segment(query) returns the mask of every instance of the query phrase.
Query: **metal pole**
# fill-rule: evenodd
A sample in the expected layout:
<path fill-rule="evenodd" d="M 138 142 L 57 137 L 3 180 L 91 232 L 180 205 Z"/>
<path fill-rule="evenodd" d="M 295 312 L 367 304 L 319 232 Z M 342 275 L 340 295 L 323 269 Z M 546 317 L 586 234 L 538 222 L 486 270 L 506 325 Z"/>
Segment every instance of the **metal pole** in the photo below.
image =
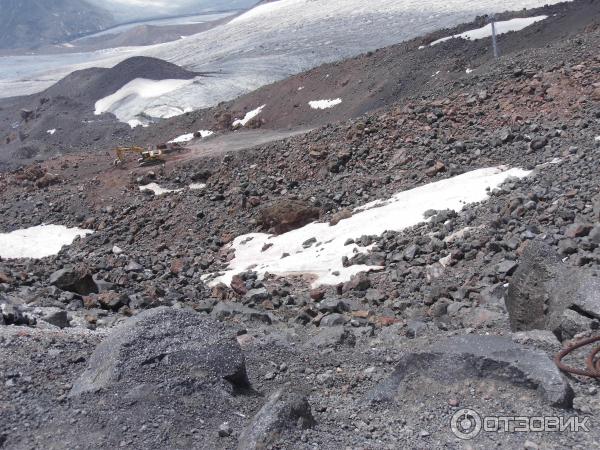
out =
<path fill-rule="evenodd" d="M 492 14 L 491 18 L 492 38 L 494 55 L 495 59 L 499 59 L 499 51 L 497 41 L 497 36 L 495 22 L 495 16 L 493 15 Z"/>

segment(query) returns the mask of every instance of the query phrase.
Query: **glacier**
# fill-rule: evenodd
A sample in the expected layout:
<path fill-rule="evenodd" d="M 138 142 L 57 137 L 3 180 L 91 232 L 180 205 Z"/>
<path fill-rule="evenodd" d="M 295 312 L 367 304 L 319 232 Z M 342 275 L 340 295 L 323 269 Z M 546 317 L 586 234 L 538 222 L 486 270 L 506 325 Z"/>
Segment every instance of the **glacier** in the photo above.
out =
<path fill-rule="evenodd" d="M 322 64 L 358 55 L 367 51 L 401 42 L 443 28 L 473 20 L 475 16 L 560 3 L 560 0 L 506 0 L 502 2 L 487 0 L 470 1 L 462 0 L 371 0 L 281 0 L 276 2 L 263 4 L 224 24 L 178 41 L 144 47 L 126 47 L 87 53 L 41 56 L 0 57 L 0 96 L 23 95 L 41 91 L 74 70 L 95 66 L 111 67 L 131 56 L 140 55 L 160 58 L 194 71 L 211 73 L 210 77 L 200 77 L 163 96 L 148 99 L 139 97 L 139 103 L 129 102 L 126 113 L 120 112 L 121 120 L 126 121 L 136 118 L 140 112 L 156 116 L 156 111 L 184 111 L 209 107 Z"/>

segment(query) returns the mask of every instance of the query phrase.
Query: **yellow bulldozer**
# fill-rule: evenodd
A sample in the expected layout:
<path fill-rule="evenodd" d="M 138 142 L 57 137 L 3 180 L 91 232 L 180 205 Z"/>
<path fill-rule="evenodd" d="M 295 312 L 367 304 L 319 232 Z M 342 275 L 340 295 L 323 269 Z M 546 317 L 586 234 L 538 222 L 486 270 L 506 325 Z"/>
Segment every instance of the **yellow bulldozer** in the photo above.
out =
<path fill-rule="evenodd" d="M 116 147 L 114 151 L 116 155 L 116 159 L 114 161 L 114 165 L 117 166 L 121 164 L 125 161 L 125 153 L 134 153 L 139 155 L 138 162 L 140 166 L 152 165 L 156 164 L 160 164 L 165 162 L 162 157 L 163 153 L 161 149 L 151 150 L 136 146 L 129 147 Z"/>

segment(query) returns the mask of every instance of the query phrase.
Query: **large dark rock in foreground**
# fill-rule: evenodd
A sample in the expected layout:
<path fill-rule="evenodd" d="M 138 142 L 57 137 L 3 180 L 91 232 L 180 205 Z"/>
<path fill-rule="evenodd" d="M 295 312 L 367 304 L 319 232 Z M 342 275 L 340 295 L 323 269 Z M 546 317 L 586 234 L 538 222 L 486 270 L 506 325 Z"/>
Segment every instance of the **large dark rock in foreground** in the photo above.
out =
<path fill-rule="evenodd" d="M 249 383 L 246 372 L 244 356 L 233 334 L 226 331 L 223 325 L 191 311 L 163 307 L 146 311 L 122 324 L 97 347 L 89 360 L 87 368 L 75 382 L 71 391 L 71 397 L 87 392 L 94 392 L 119 385 L 135 386 L 141 384 L 160 385 L 165 379 L 176 380 L 184 380 L 189 384 L 197 383 L 204 386 L 222 386 L 231 390 L 248 387 Z"/>
<path fill-rule="evenodd" d="M 574 394 L 569 384 L 550 358 L 542 351 L 530 349 L 515 343 L 509 339 L 495 336 L 486 336 L 469 335 L 452 337 L 421 352 L 410 353 L 404 356 L 390 377 L 369 393 L 368 398 L 373 401 L 394 401 L 400 388 L 411 377 L 427 377 L 443 384 L 466 379 L 476 379 L 485 378 L 503 381 L 515 385 L 534 389 L 552 406 L 567 408 L 572 406 Z"/>
<path fill-rule="evenodd" d="M 578 332 L 589 331 L 600 318 L 600 278 L 592 271 L 582 268 L 572 268 L 562 264 L 559 257 L 551 247 L 538 240 L 529 243 L 523 254 L 519 267 L 512 278 L 505 300 L 510 319 L 511 329 L 515 331 L 524 331 L 536 329 L 546 329 L 552 331 L 562 340 L 570 338 Z"/>

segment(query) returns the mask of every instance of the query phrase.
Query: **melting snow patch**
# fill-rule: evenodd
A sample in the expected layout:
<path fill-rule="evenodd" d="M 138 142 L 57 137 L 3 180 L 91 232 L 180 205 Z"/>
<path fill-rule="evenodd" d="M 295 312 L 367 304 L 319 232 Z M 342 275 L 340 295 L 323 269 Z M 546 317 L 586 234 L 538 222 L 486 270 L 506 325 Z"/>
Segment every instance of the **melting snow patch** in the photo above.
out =
<path fill-rule="evenodd" d="M 61 249 L 64 245 L 69 245 L 78 237 L 83 237 L 94 232 L 78 228 L 70 228 L 60 225 L 40 225 L 34 227 L 18 230 L 8 233 L 0 233 L 0 257 L 9 259 L 18 258 L 31 258 L 38 259 L 58 254 Z"/>
<path fill-rule="evenodd" d="M 131 125 L 132 118 L 143 111 L 151 99 L 155 99 L 182 88 L 192 83 L 193 80 L 170 79 L 160 80 L 152 80 L 141 78 L 137 78 L 126 84 L 114 93 L 95 102 L 95 116 L 108 112 L 115 114 L 119 120 L 125 121 Z M 157 117 L 168 118 L 185 112 L 185 110 L 176 107 L 176 111 L 169 107 L 165 110 L 159 108 L 156 112 L 145 111 L 147 114 L 153 117 Z"/>
<path fill-rule="evenodd" d="M 340 98 L 336 98 L 338 99 L 328 100 L 309 101 L 309 106 L 313 109 L 326 109 L 331 108 L 338 105 L 342 103 L 342 99 Z"/>
<path fill-rule="evenodd" d="M 549 17 L 545 15 L 526 18 L 518 18 L 505 21 L 500 21 L 495 23 L 496 31 L 498 35 L 504 34 L 513 31 L 519 31 L 537 22 L 544 20 Z M 481 28 L 467 31 L 463 33 L 443 38 L 435 41 L 430 44 L 432 46 L 456 38 L 460 38 L 470 40 L 476 40 L 486 38 L 492 36 L 492 28 L 491 23 Z"/>
<path fill-rule="evenodd" d="M 424 213 L 428 210 L 460 209 L 467 204 L 485 200 L 488 195 L 487 188 L 494 189 L 511 177 L 525 177 L 531 172 L 515 168 L 509 170 L 503 166 L 477 170 L 399 193 L 387 200 L 377 200 L 355 210 L 353 216 L 331 227 L 328 223 L 314 223 L 278 236 L 261 233 L 253 233 L 237 237 L 231 244 L 236 253 L 226 272 L 212 281 L 212 285 L 222 282 L 230 285 L 233 275 L 252 269 L 262 276 L 267 272 L 279 275 L 307 274 L 315 277 L 314 286 L 344 282 L 357 273 L 382 268 L 364 265 L 343 266 L 342 261 L 343 256 L 350 258 L 356 254 L 369 252 L 370 247 L 361 247 L 357 244 L 345 245 L 346 241 L 364 235 L 382 235 L 386 230 L 400 231 L 424 221 Z M 302 244 L 314 237 L 318 241 L 307 248 Z"/>
<path fill-rule="evenodd" d="M 170 193 L 178 193 L 183 191 L 183 189 L 174 189 L 174 190 L 163 188 L 156 183 L 150 183 L 150 184 L 139 186 L 140 191 L 151 191 L 156 195 L 158 196 Z"/>
<path fill-rule="evenodd" d="M 189 189 L 192 190 L 201 190 L 205 188 L 206 186 L 206 184 L 202 183 L 193 183 L 189 185 Z"/>
<path fill-rule="evenodd" d="M 600 142 L 600 136 L 596 136 L 595 139 L 596 142 Z"/>
<path fill-rule="evenodd" d="M 260 114 L 266 105 L 263 105 L 247 113 L 243 119 L 236 119 L 232 124 L 234 127 L 239 125 L 244 126 L 251 120 Z"/>
<path fill-rule="evenodd" d="M 51 135 L 54 135 L 56 131 L 56 129 L 49 129 L 51 130 L 47 130 L 47 133 Z"/>
<path fill-rule="evenodd" d="M 473 72 L 475 70 L 473 69 L 467 68 L 466 71 L 467 74 L 469 74 Z"/>
<path fill-rule="evenodd" d="M 172 140 L 168 141 L 168 143 L 184 143 L 193 140 L 194 136 L 195 133 L 189 133 L 177 137 Z M 204 138 L 210 136 L 215 133 L 211 132 L 213 131 L 203 130 L 199 130 L 198 133 L 199 133 L 201 138 Z"/>

